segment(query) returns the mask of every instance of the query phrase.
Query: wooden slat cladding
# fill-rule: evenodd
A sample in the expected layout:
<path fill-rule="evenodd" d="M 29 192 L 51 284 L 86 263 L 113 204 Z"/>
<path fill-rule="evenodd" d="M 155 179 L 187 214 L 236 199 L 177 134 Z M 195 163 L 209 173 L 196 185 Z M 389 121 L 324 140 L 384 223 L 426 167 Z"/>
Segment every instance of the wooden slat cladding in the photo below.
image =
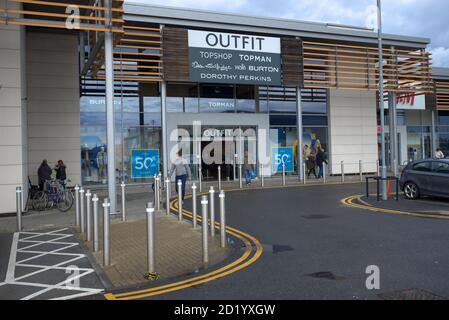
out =
<path fill-rule="evenodd" d="M 376 47 L 359 45 L 321 42 L 304 41 L 304 80 L 306 88 L 323 88 L 349 90 L 370 90 L 377 91 L 379 81 L 378 52 Z M 383 53 L 384 57 L 384 86 L 386 92 L 392 92 L 422 94 L 433 94 L 433 84 L 430 71 L 431 61 L 430 54 L 421 50 L 412 49 L 408 50 L 393 50 L 385 48 Z"/>
<path fill-rule="evenodd" d="M 436 105 L 438 110 L 449 110 L 449 81 L 435 80 L 435 99 Z"/>
<path fill-rule="evenodd" d="M 289 38 L 281 38 L 281 52 L 283 80 L 283 85 L 288 86 L 303 87 L 304 85 L 303 55 L 303 45 L 301 39 Z"/>
<path fill-rule="evenodd" d="M 62 29 L 67 29 L 67 22 L 72 23 L 75 19 L 80 23 L 79 30 L 100 31 L 106 31 L 111 30 L 115 33 L 123 33 L 122 27 L 124 22 L 122 17 L 123 13 L 123 0 L 112 0 L 112 28 L 110 29 L 106 26 L 107 19 L 104 17 L 105 11 L 109 10 L 109 8 L 88 1 L 74 0 L 61 0 L 57 1 L 53 0 L 40 1 L 36 0 L 4 0 L 5 5 L 0 8 L 0 24 L 6 24 L 28 26 Z M 75 15 L 75 11 L 67 11 L 67 8 L 75 9 L 79 9 L 79 15 Z M 17 4 L 23 4 L 23 9 L 17 9 Z M 72 26 L 74 30 L 79 28 L 75 26 Z"/>
<path fill-rule="evenodd" d="M 188 30 L 186 29 L 167 27 L 163 28 L 162 37 L 163 67 L 163 78 L 167 81 L 189 81 L 189 60 L 188 37 Z"/>

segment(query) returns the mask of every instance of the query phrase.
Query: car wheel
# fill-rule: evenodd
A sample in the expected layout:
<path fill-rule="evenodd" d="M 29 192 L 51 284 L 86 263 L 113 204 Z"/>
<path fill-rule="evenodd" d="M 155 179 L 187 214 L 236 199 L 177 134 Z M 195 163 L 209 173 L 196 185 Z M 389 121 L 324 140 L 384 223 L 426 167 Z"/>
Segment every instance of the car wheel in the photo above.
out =
<path fill-rule="evenodd" d="M 404 193 L 407 199 L 415 200 L 419 198 L 419 189 L 417 185 L 415 183 L 411 182 L 407 182 L 404 187 Z"/>

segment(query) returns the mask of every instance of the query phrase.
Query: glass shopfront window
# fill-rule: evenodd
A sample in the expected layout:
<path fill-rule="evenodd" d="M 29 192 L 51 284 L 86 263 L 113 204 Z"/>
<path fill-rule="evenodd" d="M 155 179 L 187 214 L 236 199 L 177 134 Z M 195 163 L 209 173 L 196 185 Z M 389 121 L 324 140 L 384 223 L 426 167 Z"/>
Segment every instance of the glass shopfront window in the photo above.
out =
<path fill-rule="evenodd" d="M 80 118 L 82 181 L 84 185 L 107 184 L 107 174 L 108 158 L 112 153 L 115 157 L 117 169 L 117 182 L 123 181 L 144 182 L 149 179 L 135 179 L 131 176 L 130 163 L 131 149 L 161 149 L 161 101 L 158 84 L 141 84 L 139 88 L 140 97 L 136 94 L 122 95 L 117 93 L 114 99 L 115 121 L 115 145 L 113 149 L 107 145 L 105 96 L 99 96 L 88 95 L 80 97 Z"/>
<path fill-rule="evenodd" d="M 235 113 L 235 87 L 232 85 L 220 85 L 200 84 L 200 113 Z"/>
<path fill-rule="evenodd" d="M 241 85 L 236 87 L 236 111 L 239 113 L 256 113 L 255 89 L 256 91 L 255 86 L 245 86 Z"/>

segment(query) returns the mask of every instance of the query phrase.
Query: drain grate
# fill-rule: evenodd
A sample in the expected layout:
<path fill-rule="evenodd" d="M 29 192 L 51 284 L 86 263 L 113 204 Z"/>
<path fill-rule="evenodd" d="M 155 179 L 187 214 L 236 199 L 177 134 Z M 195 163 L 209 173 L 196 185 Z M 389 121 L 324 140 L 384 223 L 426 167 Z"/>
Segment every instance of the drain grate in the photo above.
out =
<path fill-rule="evenodd" d="M 322 279 L 337 281 L 345 280 L 345 278 L 340 276 L 336 276 L 334 273 L 327 271 L 321 271 L 323 272 L 318 272 L 310 274 L 308 274 L 306 275 L 313 278 Z"/>
<path fill-rule="evenodd" d="M 446 300 L 446 299 L 442 297 L 432 293 L 425 290 L 413 288 L 411 289 L 402 290 L 388 293 L 379 294 L 378 296 L 380 299 L 387 300 Z"/>
<path fill-rule="evenodd" d="M 272 254 L 276 254 L 285 252 L 289 252 L 294 251 L 294 248 L 288 245 L 279 245 L 263 244 L 264 252 L 271 252 Z"/>
<path fill-rule="evenodd" d="M 291 246 L 285 245 L 273 245 L 272 252 L 273 254 L 282 253 L 280 252 L 285 252 L 294 251 L 294 250 Z"/>
<path fill-rule="evenodd" d="M 318 214 L 313 214 L 315 215 L 308 215 L 302 216 L 302 218 L 312 220 L 327 219 L 331 218 L 331 216 Z"/>

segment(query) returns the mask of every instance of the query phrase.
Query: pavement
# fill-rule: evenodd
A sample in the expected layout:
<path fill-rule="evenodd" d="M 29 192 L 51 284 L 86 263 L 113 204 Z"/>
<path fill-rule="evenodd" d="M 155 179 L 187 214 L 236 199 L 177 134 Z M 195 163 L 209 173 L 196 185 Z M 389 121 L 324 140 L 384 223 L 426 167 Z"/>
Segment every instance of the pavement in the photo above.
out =
<path fill-rule="evenodd" d="M 152 282 L 144 279 L 144 275 L 147 271 L 147 239 L 146 220 L 139 220 L 123 223 L 115 223 L 110 226 L 111 240 L 111 266 L 101 266 L 105 275 L 108 290 L 118 289 L 147 284 L 156 285 L 160 282 L 178 277 L 187 276 L 201 272 L 206 268 L 215 266 L 227 258 L 231 253 L 231 249 L 221 249 L 218 237 L 209 240 L 209 266 L 204 266 L 202 262 L 202 235 L 200 229 L 193 230 L 190 221 L 179 222 L 175 216 L 166 216 L 160 213 L 155 219 L 155 270 L 159 275 L 159 280 Z M 98 265 L 103 265 L 103 251 L 92 253 Z M 91 251 L 93 247 L 93 242 L 85 242 L 86 246 Z M 103 248 L 102 240 L 99 248 Z"/>
<path fill-rule="evenodd" d="M 360 203 L 378 208 L 408 212 L 421 214 L 438 215 L 449 216 L 449 200 L 447 199 L 431 197 L 425 197 L 418 200 L 410 200 L 406 199 L 404 195 L 400 193 L 399 201 L 397 201 L 391 197 L 386 201 L 377 201 L 375 196 L 366 197 L 366 195 L 361 197 L 358 199 Z"/>

